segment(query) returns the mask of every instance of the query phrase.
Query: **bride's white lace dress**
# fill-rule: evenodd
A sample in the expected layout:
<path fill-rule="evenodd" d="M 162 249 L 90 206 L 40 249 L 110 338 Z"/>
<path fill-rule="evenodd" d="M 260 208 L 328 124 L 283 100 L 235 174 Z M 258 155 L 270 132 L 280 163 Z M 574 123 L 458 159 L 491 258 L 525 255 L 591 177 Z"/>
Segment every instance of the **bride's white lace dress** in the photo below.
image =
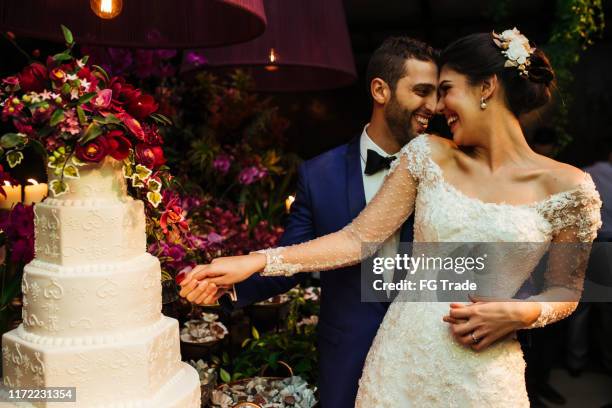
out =
<path fill-rule="evenodd" d="M 332 269 L 361 261 L 363 243 L 381 242 L 395 231 L 411 213 L 415 212 L 414 244 L 429 242 L 522 242 L 526 243 L 568 241 L 591 242 L 600 226 L 600 199 L 592 181 L 586 173 L 583 182 L 574 189 L 556 194 L 536 203 L 525 205 L 514 205 L 489 203 L 467 196 L 445 181 L 441 169 L 431 158 L 429 147 L 430 136 L 421 135 L 405 146 L 379 193 L 353 222 L 340 231 L 302 244 L 265 251 L 268 261 L 263 275 L 285 275 L 303 271 Z M 442 316 L 448 313 L 449 302 L 402 302 L 402 292 L 389 308 L 369 352 L 360 383 L 356 406 L 365 408 L 400 407 L 529 407 L 524 378 L 525 364 L 519 343 L 513 339 L 503 340 L 478 353 L 455 342 Z M 532 327 L 539 327 L 565 317 L 575 309 L 576 302 L 547 302 L 559 288 L 567 287 L 579 291 L 582 283 L 581 269 L 568 278 L 567 269 L 556 274 L 555 256 L 551 251 L 547 273 L 548 289 L 536 298 L 542 302 L 542 313 Z M 510 270 L 503 271 L 501 291 L 511 297 L 528 277 L 540 255 L 519 254 L 521 262 L 514 261 Z"/>

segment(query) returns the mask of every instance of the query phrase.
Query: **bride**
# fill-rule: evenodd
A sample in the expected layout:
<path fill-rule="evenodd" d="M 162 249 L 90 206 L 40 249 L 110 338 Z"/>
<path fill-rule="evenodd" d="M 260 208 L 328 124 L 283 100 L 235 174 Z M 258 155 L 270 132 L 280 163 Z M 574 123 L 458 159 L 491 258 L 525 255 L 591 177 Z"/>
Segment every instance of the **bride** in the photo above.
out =
<path fill-rule="evenodd" d="M 430 135 L 420 135 L 405 146 L 380 191 L 358 217 L 342 230 L 299 245 L 264 250 L 248 255 L 215 259 L 211 264 L 198 266 L 181 284 L 183 297 L 193 290 L 205 292 L 241 281 L 258 272 L 266 276 L 285 275 L 308 271 L 323 271 L 361 262 L 363 243 L 382 242 L 396 230 L 408 216 L 415 212 L 415 244 L 430 242 L 488 242 L 591 243 L 600 225 L 600 198 L 589 175 L 575 168 L 538 155 L 528 147 L 517 116 L 543 106 L 550 100 L 554 74 L 544 52 L 531 47 L 528 40 L 515 29 L 498 34 L 486 33 L 469 35 L 454 42 L 442 51 L 438 111 L 445 116 L 453 135 L 453 141 Z M 392 303 L 370 349 L 362 375 L 356 403 L 357 407 L 529 407 L 524 381 L 524 362 L 519 344 L 511 335 L 517 330 L 540 327 L 568 316 L 575 309 L 584 277 L 581 265 L 575 265 L 570 274 L 559 273 L 569 258 L 550 249 L 545 290 L 528 301 L 486 301 L 476 298 L 467 304 L 440 302 L 402 302 L 401 295 Z M 511 298 L 532 271 L 537 261 L 522 252 L 501 277 L 506 298 Z M 574 293 L 572 298 L 557 297 L 564 292 Z M 584 253 L 569 260 L 585 259 Z"/>

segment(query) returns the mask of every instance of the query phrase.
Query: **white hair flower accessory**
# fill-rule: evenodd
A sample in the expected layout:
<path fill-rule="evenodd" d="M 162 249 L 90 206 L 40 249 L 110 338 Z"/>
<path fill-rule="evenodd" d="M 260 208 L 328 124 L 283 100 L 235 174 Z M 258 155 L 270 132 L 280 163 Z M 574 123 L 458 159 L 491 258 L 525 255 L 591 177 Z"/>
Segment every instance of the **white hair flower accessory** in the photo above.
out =
<path fill-rule="evenodd" d="M 494 43 L 502 50 L 501 52 L 506 58 L 505 67 L 517 67 L 521 76 L 528 77 L 528 68 L 530 64 L 530 60 L 529 58 L 536 48 L 531 47 L 528 40 L 516 27 L 511 30 L 506 30 L 499 34 L 493 32 L 492 34 Z"/>

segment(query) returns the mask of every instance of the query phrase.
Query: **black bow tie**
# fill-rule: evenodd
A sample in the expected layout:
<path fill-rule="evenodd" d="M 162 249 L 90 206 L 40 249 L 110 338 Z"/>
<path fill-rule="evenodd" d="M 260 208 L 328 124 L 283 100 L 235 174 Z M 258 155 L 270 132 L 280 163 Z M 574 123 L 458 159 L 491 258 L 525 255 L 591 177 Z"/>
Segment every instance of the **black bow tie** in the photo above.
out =
<path fill-rule="evenodd" d="M 379 154 L 374 150 L 368 149 L 367 152 L 367 156 L 366 165 L 364 173 L 367 175 L 372 175 L 384 169 L 389 169 L 392 161 L 397 158 L 394 156 L 384 157 Z"/>

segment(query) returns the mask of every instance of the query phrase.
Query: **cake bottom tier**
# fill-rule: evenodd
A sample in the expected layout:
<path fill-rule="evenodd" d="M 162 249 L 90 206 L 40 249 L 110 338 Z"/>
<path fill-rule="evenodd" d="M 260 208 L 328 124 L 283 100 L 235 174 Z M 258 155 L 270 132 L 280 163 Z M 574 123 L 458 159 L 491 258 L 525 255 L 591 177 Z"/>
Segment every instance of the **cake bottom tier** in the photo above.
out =
<path fill-rule="evenodd" d="M 57 407 L 98 407 L 102 408 L 137 407 L 199 407 L 199 379 L 195 370 L 181 362 L 180 356 L 178 322 L 163 315 L 159 321 L 144 333 L 140 330 L 128 333 L 117 342 L 77 346 L 52 346 L 33 343 L 22 337 L 23 327 L 4 334 L 2 342 L 4 386 L 15 388 L 67 387 L 76 387 L 77 403 L 39 403 L 32 405 L 38 408 Z"/>

